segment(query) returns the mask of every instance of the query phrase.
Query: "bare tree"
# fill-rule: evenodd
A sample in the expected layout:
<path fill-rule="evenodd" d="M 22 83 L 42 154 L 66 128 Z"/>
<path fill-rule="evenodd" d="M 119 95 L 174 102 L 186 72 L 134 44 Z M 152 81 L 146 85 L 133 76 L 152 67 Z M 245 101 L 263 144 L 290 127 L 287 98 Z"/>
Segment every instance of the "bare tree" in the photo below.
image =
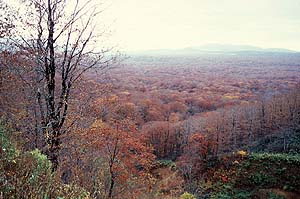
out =
<path fill-rule="evenodd" d="M 0 39 L 1 39 L 10 35 L 11 33 L 11 32 L 15 26 L 13 22 L 16 18 L 16 13 L 5 1 L 1 0 L 0 1 L 0 11 L 1 9 L 0 18 Z"/>
<path fill-rule="evenodd" d="M 18 49 L 32 63 L 33 81 L 31 81 L 31 86 L 34 91 L 35 104 L 33 113 L 36 120 L 36 134 L 42 134 L 45 140 L 46 148 L 46 153 L 53 166 L 53 170 L 57 169 L 59 162 L 59 154 L 62 142 L 61 135 L 65 133 L 65 124 L 69 111 L 69 103 L 75 83 L 79 81 L 86 72 L 92 69 L 101 70 L 105 69 L 112 65 L 116 60 L 117 56 L 113 55 L 111 48 L 99 49 L 97 41 L 105 35 L 104 31 L 98 34 L 96 21 L 103 10 L 99 10 L 99 4 L 95 4 L 92 0 L 23 0 L 21 4 L 26 5 L 27 11 L 22 23 L 24 28 L 22 33 L 12 38 Z"/>

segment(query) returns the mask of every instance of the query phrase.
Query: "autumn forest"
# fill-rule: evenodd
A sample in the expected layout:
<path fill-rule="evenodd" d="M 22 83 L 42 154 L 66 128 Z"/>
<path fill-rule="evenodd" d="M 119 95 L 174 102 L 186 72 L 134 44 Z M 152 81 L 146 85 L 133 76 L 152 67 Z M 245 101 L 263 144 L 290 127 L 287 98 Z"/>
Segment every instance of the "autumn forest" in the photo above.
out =
<path fill-rule="evenodd" d="M 95 29 L 100 12 L 93 0 L 68 2 L 60 0 L 25 0 L 18 4 L 24 11 L 17 10 L 11 2 L 0 0 L 0 142 L 0 198 L 68 199 L 76 198 L 115 199 L 183 199 L 210 198 L 214 199 L 287 198 L 300 198 L 300 52 L 273 50 L 266 51 L 244 50 L 215 52 L 193 49 L 192 53 L 186 49 L 179 52 L 169 51 L 121 52 L 115 47 L 98 47 L 99 41 L 106 37 L 106 33 Z"/>

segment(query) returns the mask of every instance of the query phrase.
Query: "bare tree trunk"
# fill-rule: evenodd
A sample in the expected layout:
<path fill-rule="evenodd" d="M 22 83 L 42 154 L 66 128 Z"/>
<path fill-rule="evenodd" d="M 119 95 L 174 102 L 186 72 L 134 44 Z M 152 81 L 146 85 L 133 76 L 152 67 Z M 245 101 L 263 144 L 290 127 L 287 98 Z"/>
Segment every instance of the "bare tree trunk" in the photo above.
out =
<path fill-rule="evenodd" d="M 24 60 L 33 65 L 28 67 L 31 71 L 26 71 L 22 80 L 30 78 L 31 87 L 33 94 L 27 94 L 35 98 L 31 105 L 35 107 L 29 111 L 33 111 L 35 133 L 35 137 L 32 141 L 36 147 L 42 149 L 47 155 L 53 166 L 53 172 L 57 169 L 59 162 L 59 154 L 62 142 L 61 137 L 65 132 L 67 128 L 65 125 L 69 112 L 69 106 L 68 102 L 72 99 L 71 92 L 75 84 L 82 76 L 85 72 L 93 68 L 100 70 L 105 69 L 116 61 L 117 56 L 111 54 L 111 48 L 107 48 L 95 50 L 94 42 L 91 46 L 89 44 L 96 41 L 106 34 L 103 32 L 98 34 L 95 27 L 98 20 L 92 20 L 103 11 L 98 9 L 99 2 L 88 0 L 84 1 L 74 0 L 75 4 L 68 4 L 62 0 L 25 0 L 24 5 L 28 7 L 21 21 L 24 31 L 28 30 L 27 34 L 20 33 L 12 41 L 17 52 L 19 50 Z M 41 138 L 45 141 L 43 144 L 38 143 Z M 111 55 L 106 56 L 107 52 Z M 67 9 L 66 6 L 72 6 Z"/>

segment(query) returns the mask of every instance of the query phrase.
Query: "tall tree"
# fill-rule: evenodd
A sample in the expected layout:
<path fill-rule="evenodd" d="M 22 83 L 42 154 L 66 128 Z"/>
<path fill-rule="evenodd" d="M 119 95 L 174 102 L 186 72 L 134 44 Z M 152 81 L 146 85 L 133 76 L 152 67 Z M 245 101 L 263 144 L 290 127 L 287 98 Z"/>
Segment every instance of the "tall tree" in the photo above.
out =
<path fill-rule="evenodd" d="M 117 58 L 110 53 L 112 49 L 99 47 L 97 41 L 104 36 L 105 32 L 98 34 L 96 20 L 103 10 L 99 10 L 99 4 L 91 0 L 86 1 L 74 0 L 23 0 L 21 5 L 25 5 L 28 11 L 22 20 L 23 32 L 15 35 L 12 40 L 23 57 L 30 61 L 32 66 L 31 71 L 31 76 L 26 73 L 21 73 L 24 80 L 30 78 L 31 87 L 34 91 L 34 103 L 33 107 L 36 120 L 36 125 L 37 135 L 42 134 L 45 140 L 47 155 L 53 166 L 53 170 L 57 169 L 59 162 L 58 158 L 61 145 L 61 136 L 65 131 L 65 124 L 69 111 L 69 104 L 72 97 L 72 91 L 85 73 L 91 69 L 102 70 L 110 66 Z"/>

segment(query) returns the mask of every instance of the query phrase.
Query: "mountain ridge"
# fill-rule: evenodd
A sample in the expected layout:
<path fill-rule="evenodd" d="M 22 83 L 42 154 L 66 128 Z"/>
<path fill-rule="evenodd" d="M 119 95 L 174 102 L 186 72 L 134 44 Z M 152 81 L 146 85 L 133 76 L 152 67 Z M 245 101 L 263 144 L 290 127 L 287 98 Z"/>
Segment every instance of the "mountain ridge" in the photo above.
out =
<path fill-rule="evenodd" d="M 146 54 L 161 55 L 176 54 L 181 55 L 188 54 L 192 55 L 197 54 L 229 54 L 250 53 L 299 53 L 299 51 L 289 50 L 291 49 L 279 48 L 265 48 L 249 45 L 244 45 L 224 44 L 204 44 L 206 45 L 196 46 L 192 46 L 184 48 L 174 49 L 157 49 L 143 50 L 129 51 L 126 53 L 133 54 L 142 54 L 142 55 Z"/>

